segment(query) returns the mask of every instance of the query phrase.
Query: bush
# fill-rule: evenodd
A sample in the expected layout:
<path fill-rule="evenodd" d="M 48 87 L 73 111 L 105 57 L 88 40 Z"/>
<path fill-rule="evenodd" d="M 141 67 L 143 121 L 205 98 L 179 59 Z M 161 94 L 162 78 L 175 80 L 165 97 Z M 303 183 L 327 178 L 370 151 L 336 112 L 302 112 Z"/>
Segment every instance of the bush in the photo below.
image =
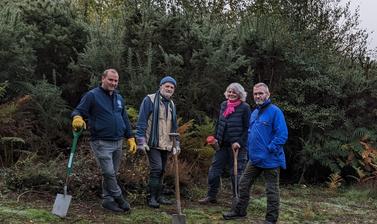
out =
<path fill-rule="evenodd" d="M 54 159 L 47 162 L 42 162 L 38 157 L 36 153 L 31 153 L 26 155 L 24 159 L 20 159 L 11 169 L 9 168 L 4 171 L 4 180 L 5 186 L 9 189 L 14 191 L 19 192 L 27 190 L 38 190 L 45 191 L 54 192 L 59 183 L 59 176 L 61 176 L 61 169 L 57 169 L 60 156 Z"/>

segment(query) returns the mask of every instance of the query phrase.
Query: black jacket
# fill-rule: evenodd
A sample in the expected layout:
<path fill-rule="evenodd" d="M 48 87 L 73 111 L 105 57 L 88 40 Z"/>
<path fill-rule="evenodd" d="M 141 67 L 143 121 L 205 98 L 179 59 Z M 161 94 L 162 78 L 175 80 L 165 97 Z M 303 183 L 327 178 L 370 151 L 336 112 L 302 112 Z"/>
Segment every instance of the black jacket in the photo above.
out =
<path fill-rule="evenodd" d="M 250 111 L 250 107 L 247 103 L 243 102 L 235 108 L 235 111 L 227 117 L 225 118 L 223 114 L 226 108 L 227 101 L 223 101 L 221 105 L 220 113 L 219 118 L 216 125 L 216 138 L 221 146 L 230 145 L 237 142 L 244 148 L 246 146 L 247 140 L 249 123 Z"/>

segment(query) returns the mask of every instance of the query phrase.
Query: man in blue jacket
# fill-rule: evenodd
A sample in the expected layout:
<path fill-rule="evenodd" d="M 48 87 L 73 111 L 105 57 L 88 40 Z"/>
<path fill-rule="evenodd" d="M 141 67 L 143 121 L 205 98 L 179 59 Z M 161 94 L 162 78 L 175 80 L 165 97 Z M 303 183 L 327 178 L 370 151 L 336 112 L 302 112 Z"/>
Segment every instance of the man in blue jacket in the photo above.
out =
<path fill-rule="evenodd" d="M 104 71 L 101 80 L 101 85 L 87 92 L 82 98 L 78 105 L 72 113 L 73 120 L 71 125 L 75 131 L 86 128 L 86 124 L 84 118 L 88 120 L 91 137 L 90 146 L 100 168 L 103 177 L 102 184 L 102 190 L 103 196 L 102 207 L 114 212 L 122 212 L 130 210 L 130 205 L 124 198 L 116 177 L 119 169 L 122 155 L 122 148 L 123 138 L 126 136 L 129 149 L 132 153 L 136 151 L 136 145 L 135 140 L 132 136 L 130 122 L 126 111 L 124 99 L 116 90 L 117 85 L 118 87 L 119 75 L 115 69 L 108 69 Z"/>
<path fill-rule="evenodd" d="M 248 149 L 249 161 L 240 180 L 240 194 L 239 199 L 235 206 L 230 211 L 223 214 L 224 219 L 232 219 L 241 218 L 246 216 L 246 211 L 250 198 L 250 189 L 257 177 L 263 174 L 266 183 L 267 209 L 265 220 L 266 224 L 276 223 L 279 215 L 279 168 L 286 169 L 286 163 L 283 147 L 288 137 L 288 132 L 283 112 L 275 105 L 271 103 L 269 90 L 267 85 L 263 83 L 257 83 L 253 89 L 253 96 L 257 107 L 252 113 L 250 117 L 248 136 Z"/>

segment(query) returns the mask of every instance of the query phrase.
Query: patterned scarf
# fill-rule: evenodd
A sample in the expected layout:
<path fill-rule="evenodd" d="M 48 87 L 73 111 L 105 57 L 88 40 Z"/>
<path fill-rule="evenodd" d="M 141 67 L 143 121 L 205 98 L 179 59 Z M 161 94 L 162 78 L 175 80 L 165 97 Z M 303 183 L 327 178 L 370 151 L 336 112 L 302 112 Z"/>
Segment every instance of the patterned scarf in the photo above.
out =
<path fill-rule="evenodd" d="M 158 147 L 159 143 L 159 126 L 158 128 L 159 120 L 159 111 L 161 96 L 160 91 L 157 91 L 155 95 L 154 102 L 153 101 L 154 108 L 152 118 L 151 137 L 149 140 L 148 145 L 152 147 Z M 169 101 L 169 106 L 172 110 L 172 129 L 177 126 L 176 109 L 174 104 L 170 99 Z M 174 132 L 177 130 L 172 130 L 170 131 Z"/>
<path fill-rule="evenodd" d="M 227 106 L 224 112 L 223 111 L 223 116 L 226 117 L 227 117 L 235 111 L 235 107 L 236 107 L 241 104 L 241 102 L 238 98 L 238 100 L 227 100 Z"/>

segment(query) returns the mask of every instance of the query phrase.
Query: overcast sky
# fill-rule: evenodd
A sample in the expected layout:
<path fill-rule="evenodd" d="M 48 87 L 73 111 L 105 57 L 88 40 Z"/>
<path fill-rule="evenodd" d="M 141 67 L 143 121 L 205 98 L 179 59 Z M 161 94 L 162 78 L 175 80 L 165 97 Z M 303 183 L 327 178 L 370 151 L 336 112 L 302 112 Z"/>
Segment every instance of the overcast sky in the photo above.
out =
<path fill-rule="evenodd" d="M 352 0 L 351 3 L 351 8 L 353 11 L 358 7 L 356 6 L 360 6 L 360 26 L 368 31 L 369 35 L 369 49 L 372 49 L 377 48 L 377 0 Z M 347 2 L 349 0 L 342 0 L 343 2 Z"/>

